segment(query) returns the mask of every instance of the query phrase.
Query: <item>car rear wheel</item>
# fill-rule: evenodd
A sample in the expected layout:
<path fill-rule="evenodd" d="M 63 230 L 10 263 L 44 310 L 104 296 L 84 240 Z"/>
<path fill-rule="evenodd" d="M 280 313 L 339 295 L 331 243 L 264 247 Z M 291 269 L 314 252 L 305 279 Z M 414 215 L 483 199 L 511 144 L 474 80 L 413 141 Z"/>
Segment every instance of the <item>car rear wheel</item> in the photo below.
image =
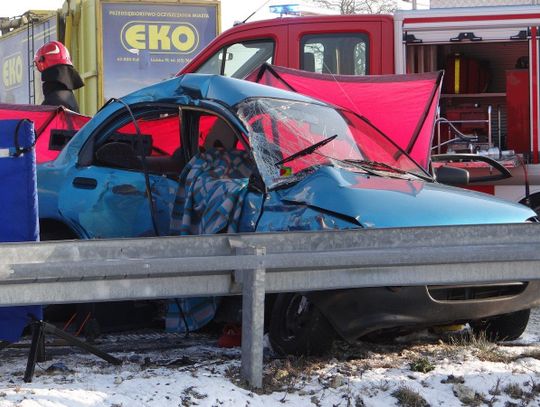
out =
<path fill-rule="evenodd" d="M 318 308 L 303 295 L 298 293 L 278 294 L 274 305 L 270 323 L 269 336 L 270 342 L 274 350 L 280 354 L 309 355 L 319 355 L 328 352 L 336 335 L 333 328 Z"/>
<path fill-rule="evenodd" d="M 490 341 L 508 341 L 518 339 L 526 329 L 530 316 L 530 309 L 523 310 L 470 322 L 470 326 L 475 334 L 485 333 L 486 339 Z"/>

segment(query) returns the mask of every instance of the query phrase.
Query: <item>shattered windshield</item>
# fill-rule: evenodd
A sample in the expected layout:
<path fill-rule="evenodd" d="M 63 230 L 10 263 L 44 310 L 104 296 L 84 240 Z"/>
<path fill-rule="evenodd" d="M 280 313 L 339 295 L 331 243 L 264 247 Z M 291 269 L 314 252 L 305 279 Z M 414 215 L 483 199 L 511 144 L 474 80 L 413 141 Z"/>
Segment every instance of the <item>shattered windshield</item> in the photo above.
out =
<path fill-rule="evenodd" d="M 249 130 L 249 139 L 255 160 L 266 185 L 270 187 L 304 176 L 309 170 L 322 165 L 341 167 L 353 171 L 365 172 L 399 177 L 415 175 L 425 178 L 427 174 L 406 154 L 366 121 L 351 112 L 313 103 L 267 98 L 253 98 L 238 104 L 238 115 Z"/>

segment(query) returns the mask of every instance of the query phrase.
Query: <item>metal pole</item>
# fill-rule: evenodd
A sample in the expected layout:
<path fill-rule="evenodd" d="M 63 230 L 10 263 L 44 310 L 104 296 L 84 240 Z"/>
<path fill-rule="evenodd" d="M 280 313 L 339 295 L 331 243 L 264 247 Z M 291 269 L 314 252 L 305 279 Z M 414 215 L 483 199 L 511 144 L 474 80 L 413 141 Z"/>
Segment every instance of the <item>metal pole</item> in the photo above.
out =
<path fill-rule="evenodd" d="M 265 289 L 265 269 L 262 256 L 266 254 L 266 248 L 249 247 L 238 249 L 237 253 L 261 256 L 261 260 L 257 268 L 250 270 L 245 270 L 241 272 L 242 290 L 242 335 L 241 376 L 254 388 L 262 388 L 263 364 L 264 309 Z"/>
<path fill-rule="evenodd" d="M 497 118 L 498 138 L 499 158 L 500 159 L 502 159 L 502 153 L 503 149 L 502 142 L 502 132 L 501 127 L 502 123 L 501 114 L 501 105 L 497 105 Z"/>
<path fill-rule="evenodd" d="M 440 154 L 441 154 L 441 121 L 439 120 L 440 118 L 440 106 L 438 106 L 437 109 L 436 117 L 437 121 L 437 153 Z"/>
<path fill-rule="evenodd" d="M 488 127 L 488 148 L 492 147 L 492 105 L 488 105 L 488 109 L 487 111 L 488 117 L 487 121 Z"/>

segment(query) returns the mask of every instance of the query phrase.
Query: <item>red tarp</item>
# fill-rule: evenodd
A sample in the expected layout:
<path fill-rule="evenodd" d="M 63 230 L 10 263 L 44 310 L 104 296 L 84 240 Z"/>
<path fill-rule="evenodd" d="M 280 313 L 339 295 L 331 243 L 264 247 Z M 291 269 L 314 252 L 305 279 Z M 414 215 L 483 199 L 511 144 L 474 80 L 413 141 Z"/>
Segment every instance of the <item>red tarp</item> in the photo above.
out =
<path fill-rule="evenodd" d="M 25 105 L 21 104 L 0 104 L 0 120 L 7 119 L 21 119 L 25 118 L 31 120 L 34 124 L 36 135 L 36 155 L 37 163 L 47 162 L 56 158 L 60 151 L 49 148 L 50 134 L 52 130 L 79 130 L 91 117 L 81 115 L 60 106 Z"/>
<path fill-rule="evenodd" d="M 255 82 L 297 92 L 355 112 L 369 121 L 411 156 L 419 165 L 428 170 L 432 137 L 440 93 L 440 85 L 442 81 L 442 71 L 422 74 L 357 76 L 320 74 L 265 64 L 258 70 L 249 75 L 246 79 Z"/>
<path fill-rule="evenodd" d="M 141 133 L 151 135 L 153 148 L 152 155 L 161 155 L 163 154 L 172 155 L 175 150 L 178 146 L 180 142 L 180 121 L 177 115 L 150 120 L 137 119 L 137 124 Z M 118 133 L 123 133 L 138 138 L 136 129 L 132 122 L 130 122 L 118 130 Z"/>

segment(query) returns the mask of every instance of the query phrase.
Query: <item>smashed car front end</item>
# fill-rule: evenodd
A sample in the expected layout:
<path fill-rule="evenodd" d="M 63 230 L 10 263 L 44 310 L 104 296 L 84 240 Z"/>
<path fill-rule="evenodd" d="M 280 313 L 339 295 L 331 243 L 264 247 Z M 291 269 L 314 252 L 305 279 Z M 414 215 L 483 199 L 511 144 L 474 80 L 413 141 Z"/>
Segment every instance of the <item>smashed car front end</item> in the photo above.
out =
<path fill-rule="evenodd" d="M 256 227 L 256 231 L 312 230 L 431 226 L 508 223 L 521 223 L 533 218 L 535 214 L 529 208 L 497 199 L 487 195 L 439 184 L 401 150 L 381 134 L 346 112 L 327 111 L 328 107 L 278 100 L 252 100 L 239 107 L 239 115 L 250 131 L 250 143 L 259 172 L 268 188 Z M 380 329 L 440 324 L 484 318 L 540 305 L 540 284 L 533 282 L 515 282 L 510 284 L 487 284 L 482 286 L 406 287 L 389 287 L 312 292 L 303 294 L 317 306 L 343 338 L 351 340 Z"/>

